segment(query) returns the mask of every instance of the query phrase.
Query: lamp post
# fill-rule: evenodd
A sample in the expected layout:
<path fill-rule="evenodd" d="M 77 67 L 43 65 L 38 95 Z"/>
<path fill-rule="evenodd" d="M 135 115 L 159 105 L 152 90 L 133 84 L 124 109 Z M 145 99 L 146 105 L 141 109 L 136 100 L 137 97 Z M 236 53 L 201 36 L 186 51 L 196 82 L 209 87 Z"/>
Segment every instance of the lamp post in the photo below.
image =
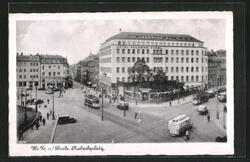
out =
<path fill-rule="evenodd" d="M 125 104 L 125 83 L 123 82 L 124 96 L 123 94 L 124 98 L 124 117 L 126 117 L 126 113 Z"/>
<path fill-rule="evenodd" d="M 36 108 L 36 114 L 38 110 L 37 109 L 37 85 L 36 88 L 36 104 L 35 102 Z"/>
<path fill-rule="evenodd" d="M 224 105 L 223 112 L 223 126 L 224 130 L 226 127 L 225 114 L 226 112 L 227 114 L 227 107 L 228 106 Z"/>
<path fill-rule="evenodd" d="M 102 100 L 102 111 L 101 120 L 103 121 L 104 120 L 103 117 L 103 88 L 101 88 Z"/>
<path fill-rule="evenodd" d="M 53 110 L 52 115 L 52 120 L 55 120 L 54 105 L 54 85 L 53 83 L 52 94 L 53 92 L 52 101 L 53 101 L 52 105 L 53 107 L 52 106 Z"/>
<path fill-rule="evenodd" d="M 218 92 L 215 94 L 217 94 L 216 97 L 216 118 L 219 119 L 219 115 L 218 104 Z"/>

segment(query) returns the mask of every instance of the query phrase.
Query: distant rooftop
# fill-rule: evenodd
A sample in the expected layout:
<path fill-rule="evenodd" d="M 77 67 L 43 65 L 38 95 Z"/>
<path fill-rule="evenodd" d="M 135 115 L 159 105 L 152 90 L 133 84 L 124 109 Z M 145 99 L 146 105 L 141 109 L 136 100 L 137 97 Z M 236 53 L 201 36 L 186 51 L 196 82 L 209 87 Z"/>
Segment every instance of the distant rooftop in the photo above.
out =
<path fill-rule="evenodd" d="M 132 32 L 122 32 L 120 33 L 115 35 L 107 39 L 106 42 L 107 42 L 114 39 L 124 39 L 141 40 L 143 39 L 148 40 L 154 40 L 171 41 L 183 41 L 194 42 L 198 42 L 203 43 L 203 42 L 189 35 L 177 34 L 173 34 L 155 33 L 150 33 Z"/>

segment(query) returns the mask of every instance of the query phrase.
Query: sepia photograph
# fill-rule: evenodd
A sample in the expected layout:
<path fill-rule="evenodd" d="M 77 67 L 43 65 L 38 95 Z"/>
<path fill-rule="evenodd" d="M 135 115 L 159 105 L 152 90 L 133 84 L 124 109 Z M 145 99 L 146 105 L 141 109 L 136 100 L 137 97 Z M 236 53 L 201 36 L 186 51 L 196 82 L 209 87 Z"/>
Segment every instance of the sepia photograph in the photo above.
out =
<path fill-rule="evenodd" d="M 195 155 L 199 154 L 224 155 L 232 155 L 234 151 L 234 120 L 233 85 L 233 12 L 138 12 L 124 13 L 116 13 L 14 14 L 9 15 L 10 22 L 9 57 L 9 80 L 10 84 L 9 91 L 9 149 L 11 156 L 70 155 L 175 155 Z"/>

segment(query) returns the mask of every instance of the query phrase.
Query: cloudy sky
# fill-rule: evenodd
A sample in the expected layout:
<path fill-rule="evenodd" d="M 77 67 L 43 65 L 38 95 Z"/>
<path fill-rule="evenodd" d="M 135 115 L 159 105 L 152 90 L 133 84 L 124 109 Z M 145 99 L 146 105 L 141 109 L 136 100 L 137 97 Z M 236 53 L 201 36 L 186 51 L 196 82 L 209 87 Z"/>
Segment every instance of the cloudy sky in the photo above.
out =
<path fill-rule="evenodd" d="M 124 31 L 135 32 L 153 32 L 158 33 L 181 34 L 188 34 L 204 42 L 206 47 L 210 50 L 211 49 L 216 50 L 221 49 L 225 49 L 225 32 L 226 24 L 224 19 L 183 19 L 174 20 L 158 19 L 156 20 L 76 20 L 72 21 L 66 20 L 57 20 L 59 21 L 51 20 L 27 21 L 17 21 L 16 26 L 17 35 L 16 39 L 17 43 L 17 52 L 22 52 L 25 54 L 34 54 L 38 53 L 47 54 L 59 54 L 68 58 L 69 64 L 73 64 L 86 57 L 92 50 L 92 53 L 97 53 L 102 43 L 111 36 L 118 33 L 120 28 Z"/>

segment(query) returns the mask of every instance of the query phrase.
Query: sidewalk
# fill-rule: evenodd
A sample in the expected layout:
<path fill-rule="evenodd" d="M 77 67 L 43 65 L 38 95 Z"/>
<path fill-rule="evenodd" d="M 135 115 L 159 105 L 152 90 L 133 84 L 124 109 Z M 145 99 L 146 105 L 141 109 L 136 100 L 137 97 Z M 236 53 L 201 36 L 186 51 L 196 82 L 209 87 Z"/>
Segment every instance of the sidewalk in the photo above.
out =
<path fill-rule="evenodd" d="M 22 141 L 19 141 L 19 143 L 49 143 L 53 142 L 53 138 L 56 127 L 57 122 L 57 118 L 58 118 L 56 114 L 55 115 L 55 120 L 52 120 L 52 113 L 50 116 L 48 120 L 47 119 L 47 112 L 49 112 L 51 104 L 51 102 L 49 105 L 46 103 L 48 106 L 47 108 L 44 108 L 44 103 L 39 105 L 41 105 L 41 107 L 40 109 L 38 105 L 38 111 L 41 112 L 42 117 L 46 119 L 46 123 L 44 126 L 42 122 L 39 122 L 40 126 L 37 131 L 37 129 L 34 125 L 33 129 L 34 130 L 30 129 L 25 132 L 24 131 L 23 137 L 24 137 Z"/>

